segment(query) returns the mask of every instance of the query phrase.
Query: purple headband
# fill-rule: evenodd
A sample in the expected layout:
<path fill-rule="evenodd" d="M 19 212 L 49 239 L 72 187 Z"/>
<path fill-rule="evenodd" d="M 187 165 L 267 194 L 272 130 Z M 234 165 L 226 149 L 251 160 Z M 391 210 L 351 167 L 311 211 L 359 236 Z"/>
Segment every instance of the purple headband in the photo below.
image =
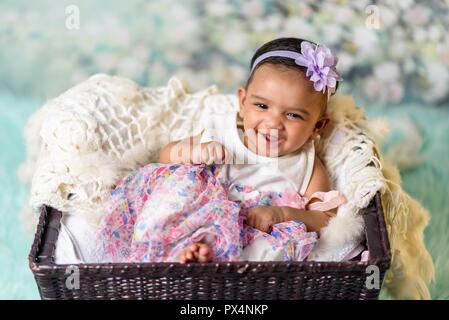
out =
<path fill-rule="evenodd" d="M 323 45 L 316 45 L 306 41 L 301 41 L 301 53 L 287 50 L 276 50 L 267 52 L 258 57 L 255 61 L 251 70 L 251 74 L 256 66 L 263 60 L 269 57 L 285 57 L 294 59 L 297 65 L 307 67 L 306 76 L 311 78 L 309 79 L 314 82 L 314 89 L 317 91 L 321 91 L 324 93 L 327 88 L 328 90 L 328 99 L 330 94 L 335 92 L 337 81 L 342 81 L 343 79 L 337 71 L 336 66 L 338 59 L 331 53 L 330 49 Z"/>

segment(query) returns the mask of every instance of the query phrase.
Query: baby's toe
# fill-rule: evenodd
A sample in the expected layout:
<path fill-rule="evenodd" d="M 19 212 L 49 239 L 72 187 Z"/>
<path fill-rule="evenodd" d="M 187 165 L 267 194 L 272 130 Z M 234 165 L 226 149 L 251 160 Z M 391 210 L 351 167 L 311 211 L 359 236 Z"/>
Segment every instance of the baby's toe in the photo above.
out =
<path fill-rule="evenodd" d="M 210 262 L 212 259 L 212 251 L 210 247 L 206 244 L 205 244 L 201 246 L 199 250 L 199 256 L 198 258 L 200 262 Z"/>
<path fill-rule="evenodd" d="M 209 254 L 210 253 L 210 249 L 208 245 L 207 244 L 203 244 L 199 249 L 199 253 L 201 256 L 205 256 Z"/>
<path fill-rule="evenodd" d="M 187 260 L 192 260 L 194 257 L 194 252 L 190 251 L 187 251 L 185 255 Z"/>
<path fill-rule="evenodd" d="M 186 263 L 187 261 L 188 260 L 186 254 L 187 256 L 187 252 L 185 250 L 181 252 L 179 256 L 179 262 L 182 263 Z"/>

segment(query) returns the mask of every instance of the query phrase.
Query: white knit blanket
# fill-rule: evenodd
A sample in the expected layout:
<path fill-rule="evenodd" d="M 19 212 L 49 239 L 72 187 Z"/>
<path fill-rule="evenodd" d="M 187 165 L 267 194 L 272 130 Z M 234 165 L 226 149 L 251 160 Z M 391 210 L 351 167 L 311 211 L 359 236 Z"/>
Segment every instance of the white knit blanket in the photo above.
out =
<path fill-rule="evenodd" d="M 31 117 L 26 129 L 27 149 L 27 161 L 21 166 L 19 174 L 24 181 L 32 179 L 31 192 L 29 204 L 35 213 L 42 204 L 51 205 L 67 214 L 83 216 L 92 226 L 97 224 L 102 212 L 102 204 L 117 181 L 130 172 L 149 162 L 158 162 L 159 151 L 166 143 L 200 133 L 199 120 L 205 110 L 238 110 L 238 102 L 235 95 L 220 94 L 215 86 L 190 94 L 187 86 L 176 77 L 172 77 L 165 86 L 157 88 L 144 88 L 127 79 L 98 74 L 48 102 Z M 356 107 L 351 97 L 336 95 L 329 101 L 328 112 L 332 121 L 317 146 L 317 152 L 327 168 L 334 187 L 345 195 L 349 202 L 340 207 L 337 214 L 322 231 L 319 243 L 308 259 L 322 261 L 340 261 L 359 244 L 364 235 L 364 225 L 360 210 L 368 205 L 378 190 L 384 195 L 391 193 L 383 174 L 379 151 L 375 141 L 379 143 L 386 133 L 386 125 L 378 121 L 368 121 L 363 110 Z M 388 214 L 395 211 L 395 205 L 391 199 L 386 213 L 387 223 L 391 221 Z M 416 282 L 425 282 L 424 276 L 418 273 Z M 419 249 L 426 252 L 423 244 L 419 243 Z M 425 291 L 420 297 L 426 297 Z"/>

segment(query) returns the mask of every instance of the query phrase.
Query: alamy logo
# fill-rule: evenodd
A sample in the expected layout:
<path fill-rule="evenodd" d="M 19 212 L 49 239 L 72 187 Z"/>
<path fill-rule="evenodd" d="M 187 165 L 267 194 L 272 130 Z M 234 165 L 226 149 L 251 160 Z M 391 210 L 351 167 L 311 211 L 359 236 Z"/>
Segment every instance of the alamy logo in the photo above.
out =
<path fill-rule="evenodd" d="M 80 289 L 80 277 L 79 268 L 76 266 L 68 266 L 64 274 L 68 276 L 67 277 L 65 283 L 67 289 L 72 290 L 76 290 Z"/>
<path fill-rule="evenodd" d="M 65 21 L 65 25 L 68 30 L 79 30 L 80 28 L 80 10 L 78 6 L 74 5 L 70 5 L 65 8 L 65 13 L 67 16 Z"/>
<path fill-rule="evenodd" d="M 365 285 L 367 289 L 372 290 L 374 289 L 379 290 L 380 288 L 380 271 L 377 265 L 370 265 L 366 268 L 365 273 L 369 274 L 366 278 Z"/>
<path fill-rule="evenodd" d="M 212 157 L 214 159 L 213 163 L 218 164 L 233 164 L 237 165 L 262 163 L 260 158 L 270 157 L 269 168 L 276 168 L 279 163 L 279 142 L 283 139 L 278 137 L 277 130 L 271 130 L 266 132 L 262 130 L 245 130 L 238 129 L 237 133 L 240 137 L 240 141 L 223 141 L 224 137 L 232 137 L 232 134 L 221 133 L 214 129 L 204 129 L 198 142 L 194 143 L 193 147 L 183 139 L 170 148 L 170 158 L 173 163 L 178 159 L 182 159 L 182 162 L 204 163 Z M 222 145 L 225 149 L 226 157 L 222 157 L 221 148 L 217 149 L 217 143 Z M 206 145 L 215 141 L 213 147 Z M 247 146 L 241 146 L 246 141 Z"/>
<path fill-rule="evenodd" d="M 378 6 L 374 5 L 368 5 L 365 9 L 365 13 L 368 14 L 368 15 L 365 21 L 365 24 L 368 29 L 374 29 L 379 30 L 380 28 L 380 9 Z"/>

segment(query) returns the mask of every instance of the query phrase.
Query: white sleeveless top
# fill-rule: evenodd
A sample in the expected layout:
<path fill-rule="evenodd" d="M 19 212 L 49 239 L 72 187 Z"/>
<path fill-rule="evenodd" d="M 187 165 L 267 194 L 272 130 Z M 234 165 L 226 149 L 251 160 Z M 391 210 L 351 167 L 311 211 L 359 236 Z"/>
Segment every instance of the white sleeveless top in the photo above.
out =
<path fill-rule="evenodd" d="M 221 177 L 230 183 L 229 188 L 229 196 L 230 200 L 241 200 L 242 194 L 233 189 L 236 184 L 245 185 L 249 185 L 260 191 L 267 191 L 280 192 L 288 190 L 294 190 L 303 196 L 307 189 L 312 175 L 315 157 L 315 150 L 313 140 L 306 142 L 298 151 L 279 157 L 267 157 L 259 155 L 253 152 L 244 145 L 243 138 L 243 130 L 239 130 L 238 125 L 243 128 L 243 124 L 237 112 L 230 113 L 208 113 L 204 115 L 201 122 L 203 130 L 201 136 L 200 143 L 215 141 L 219 142 L 224 145 L 229 155 L 222 167 L 221 173 Z"/>

